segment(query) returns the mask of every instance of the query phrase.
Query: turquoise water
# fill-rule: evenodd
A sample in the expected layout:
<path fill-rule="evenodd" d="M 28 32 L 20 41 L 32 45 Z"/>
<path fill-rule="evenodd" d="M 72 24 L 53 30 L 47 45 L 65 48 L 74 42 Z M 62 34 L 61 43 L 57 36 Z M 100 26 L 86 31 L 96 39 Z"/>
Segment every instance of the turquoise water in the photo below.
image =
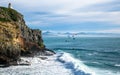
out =
<path fill-rule="evenodd" d="M 45 37 L 44 35 L 44 42 L 47 48 L 48 48 L 55 51 L 56 53 L 55 55 L 51 56 L 44 56 L 48 59 L 42 60 L 40 59 L 41 55 L 38 55 L 34 57 L 21 57 L 22 62 L 27 61 L 31 63 L 31 65 L 27 66 L 23 65 L 6 67 L 4 68 L 0 68 L 0 75 L 120 75 L 120 38 L 110 37 L 75 37 L 75 39 L 74 39 L 70 37 Z"/>
<path fill-rule="evenodd" d="M 44 43 L 45 43 L 47 48 L 51 49 L 57 52 L 63 51 L 64 52 L 70 53 L 73 57 L 83 62 L 83 64 L 84 64 L 97 73 L 102 73 L 99 75 L 120 75 L 120 38 L 110 37 L 76 37 L 75 39 L 66 37 L 44 37 Z"/>

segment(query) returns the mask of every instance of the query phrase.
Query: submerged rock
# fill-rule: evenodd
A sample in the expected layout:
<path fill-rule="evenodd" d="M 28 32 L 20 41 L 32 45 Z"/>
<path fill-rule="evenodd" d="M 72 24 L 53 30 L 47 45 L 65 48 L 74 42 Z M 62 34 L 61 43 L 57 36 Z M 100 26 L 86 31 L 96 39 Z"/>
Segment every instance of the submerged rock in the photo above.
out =
<path fill-rule="evenodd" d="M 23 15 L 16 11 L 16 10 L 8 8 L 2 7 L 0 7 L 0 64 L 7 64 L 9 65 L 16 64 L 18 59 L 21 57 L 19 56 L 33 56 L 37 54 L 49 55 L 49 54 L 51 55 L 55 53 L 52 51 L 47 52 L 45 51 L 49 49 L 46 49 L 44 44 L 43 43 L 41 32 L 40 30 L 36 29 L 30 29 L 25 23 L 24 18 L 23 20 Z"/>

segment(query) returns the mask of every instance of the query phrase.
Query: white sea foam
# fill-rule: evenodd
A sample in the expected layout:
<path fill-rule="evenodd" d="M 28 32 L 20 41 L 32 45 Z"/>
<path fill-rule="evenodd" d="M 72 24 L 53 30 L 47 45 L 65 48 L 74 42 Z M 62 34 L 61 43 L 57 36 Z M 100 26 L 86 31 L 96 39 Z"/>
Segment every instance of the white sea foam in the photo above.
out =
<path fill-rule="evenodd" d="M 13 66 L 5 68 L 0 68 L 0 75 L 73 75 L 72 71 L 70 69 L 66 69 L 63 64 L 55 60 L 57 59 L 56 56 L 57 55 L 53 56 L 46 57 L 49 58 L 45 60 L 41 60 L 38 55 L 38 57 L 30 58 L 32 57 L 28 58 L 22 58 L 23 61 L 27 61 L 31 63 L 31 65 L 27 66 Z"/>
<path fill-rule="evenodd" d="M 64 63 L 64 64 L 67 69 L 71 69 L 74 74 L 75 75 L 95 75 L 95 73 L 86 66 L 79 60 L 76 59 L 72 57 L 73 56 L 68 53 L 61 53 L 61 55 L 58 55 L 58 60 L 63 63 Z"/>
<path fill-rule="evenodd" d="M 115 66 L 120 67 L 120 64 L 115 64 Z"/>
<path fill-rule="evenodd" d="M 111 72 L 107 70 L 104 70 L 104 73 L 103 70 L 94 68 L 90 68 L 83 64 L 82 61 L 76 59 L 71 55 L 68 53 L 59 53 L 53 56 L 48 56 L 50 57 L 44 56 L 48 59 L 42 60 L 40 56 L 35 57 L 31 58 L 33 57 L 25 58 L 26 57 L 22 58 L 24 57 L 21 58 L 23 61 L 22 63 L 26 63 L 24 61 L 26 61 L 30 63 L 32 65 L 26 66 L 13 66 L 5 68 L 0 68 L 0 75 L 119 75 L 120 73 L 116 72 L 116 73 Z"/>
<path fill-rule="evenodd" d="M 96 71 L 96 75 L 120 75 L 120 72 L 116 71 L 111 71 L 106 69 L 102 69 L 96 68 L 91 67 L 92 71 L 93 69 L 95 73 Z"/>

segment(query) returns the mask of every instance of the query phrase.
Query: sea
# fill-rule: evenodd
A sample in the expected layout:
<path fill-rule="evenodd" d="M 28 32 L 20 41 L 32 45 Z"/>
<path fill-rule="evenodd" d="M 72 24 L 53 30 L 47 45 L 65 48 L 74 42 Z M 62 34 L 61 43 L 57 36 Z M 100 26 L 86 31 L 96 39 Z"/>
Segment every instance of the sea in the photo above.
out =
<path fill-rule="evenodd" d="M 120 75 L 120 37 L 77 37 L 73 38 L 67 37 L 46 37 L 45 36 L 44 41 L 47 47 L 48 48 L 55 51 L 57 53 L 61 52 L 62 54 L 63 52 L 63 56 L 66 57 L 66 60 L 64 59 L 67 63 L 68 61 L 68 65 L 72 65 L 72 66 L 68 68 L 74 69 L 72 70 L 76 72 L 75 73 L 74 75 L 80 75 L 79 73 L 79 69 L 82 70 L 82 68 L 87 67 L 87 69 L 83 70 L 83 71 L 87 73 L 92 72 L 96 75 Z M 72 60 L 70 59 L 68 58 L 72 58 Z M 90 69 L 91 71 L 91 72 L 89 71 Z M 80 74 L 83 75 L 85 74 Z"/>
<path fill-rule="evenodd" d="M 46 48 L 53 50 L 57 53 L 56 54 L 52 56 L 45 56 L 49 59 L 42 60 L 38 58 L 40 57 L 38 56 L 31 58 L 26 58 L 24 57 L 21 59 L 26 60 L 27 60 L 31 62 L 31 65 L 29 66 L 13 66 L 5 68 L 0 68 L 0 75 L 120 75 L 120 37 L 75 37 L 59 36 L 43 36 L 44 42 L 44 43 L 46 46 Z"/>

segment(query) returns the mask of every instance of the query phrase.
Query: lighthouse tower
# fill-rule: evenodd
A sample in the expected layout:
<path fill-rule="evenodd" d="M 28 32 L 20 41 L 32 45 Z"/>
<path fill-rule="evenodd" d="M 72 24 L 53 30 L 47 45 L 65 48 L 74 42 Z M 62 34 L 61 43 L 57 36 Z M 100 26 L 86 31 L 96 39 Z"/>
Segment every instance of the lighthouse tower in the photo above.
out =
<path fill-rule="evenodd" d="M 12 8 L 11 3 L 9 3 L 8 6 L 8 8 Z"/>

